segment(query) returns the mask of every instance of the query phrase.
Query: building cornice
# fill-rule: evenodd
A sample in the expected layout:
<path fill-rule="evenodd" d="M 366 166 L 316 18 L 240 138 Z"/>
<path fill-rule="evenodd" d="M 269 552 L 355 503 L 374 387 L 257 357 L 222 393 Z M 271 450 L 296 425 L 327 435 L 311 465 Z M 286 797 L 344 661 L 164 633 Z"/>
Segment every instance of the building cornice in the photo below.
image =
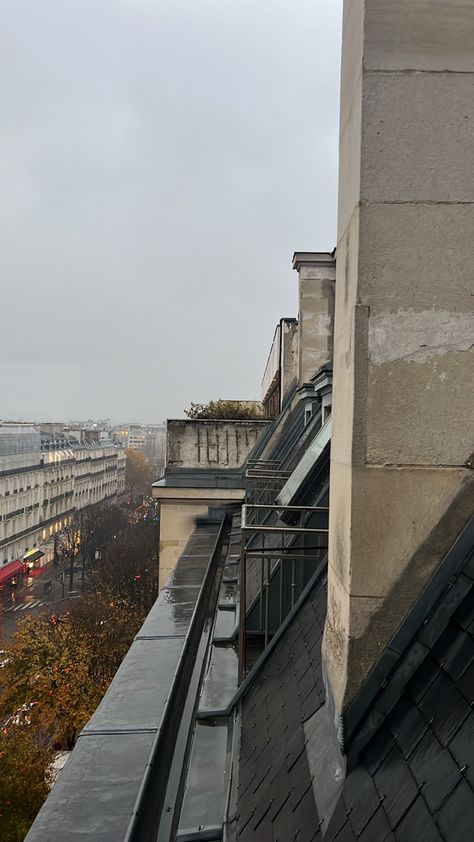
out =
<path fill-rule="evenodd" d="M 336 260 L 335 251 L 331 252 L 296 252 L 293 254 L 292 265 L 294 270 L 299 271 L 303 267 L 307 267 L 309 266 L 316 267 L 334 266 Z"/>

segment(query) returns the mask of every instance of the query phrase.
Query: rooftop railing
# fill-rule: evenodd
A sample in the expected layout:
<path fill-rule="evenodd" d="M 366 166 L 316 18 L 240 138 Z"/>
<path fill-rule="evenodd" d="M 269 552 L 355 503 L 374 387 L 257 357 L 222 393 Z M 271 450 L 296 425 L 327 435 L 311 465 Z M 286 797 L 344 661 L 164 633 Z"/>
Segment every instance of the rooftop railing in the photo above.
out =
<path fill-rule="evenodd" d="M 274 503 L 262 503 L 246 502 L 242 509 L 241 537 L 239 640 L 239 680 L 243 681 L 248 669 L 248 637 L 258 638 L 265 648 L 273 635 L 296 602 L 314 568 L 327 552 L 328 535 L 327 520 L 328 508 L 321 506 L 281 506 Z M 325 526 L 311 525 L 314 520 L 324 522 Z"/>

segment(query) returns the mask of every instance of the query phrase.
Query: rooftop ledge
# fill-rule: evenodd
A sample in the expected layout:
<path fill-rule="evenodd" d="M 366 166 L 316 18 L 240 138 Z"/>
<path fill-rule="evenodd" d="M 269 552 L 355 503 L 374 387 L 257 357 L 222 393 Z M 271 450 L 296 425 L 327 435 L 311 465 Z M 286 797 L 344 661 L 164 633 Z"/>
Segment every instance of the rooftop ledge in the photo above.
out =
<path fill-rule="evenodd" d="M 302 266 L 334 266 L 336 257 L 335 256 L 335 250 L 331 252 L 295 252 L 293 255 L 292 265 L 294 270 L 299 271 Z"/>
<path fill-rule="evenodd" d="M 240 419 L 224 418 L 202 419 L 181 418 L 177 419 L 167 419 L 167 424 L 205 424 L 212 425 L 224 423 L 247 425 L 251 425 L 260 424 L 264 425 L 268 424 L 268 419 L 263 418 L 263 416 L 258 416 L 258 415 L 252 418 Z"/>

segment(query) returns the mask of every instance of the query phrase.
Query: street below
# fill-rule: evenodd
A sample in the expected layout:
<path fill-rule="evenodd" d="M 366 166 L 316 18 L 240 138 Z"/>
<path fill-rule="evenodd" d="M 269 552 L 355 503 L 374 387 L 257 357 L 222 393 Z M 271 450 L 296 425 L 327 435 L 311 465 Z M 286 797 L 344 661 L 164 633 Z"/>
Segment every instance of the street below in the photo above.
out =
<path fill-rule="evenodd" d="M 50 562 L 30 577 L 19 578 L 16 590 L 11 590 L 8 584 L 0 589 L 0 640 L 8 643 L 16 629 L 18 619 L 31 612 L 37 612 L 43 610 L 63 610 L 70 600 L 78 598 L 82 591 L 82 570 L 78 568 L 74 572 L 72 589 L 70 584 L 69 563 L 62 564 L 55 566 Z"/>

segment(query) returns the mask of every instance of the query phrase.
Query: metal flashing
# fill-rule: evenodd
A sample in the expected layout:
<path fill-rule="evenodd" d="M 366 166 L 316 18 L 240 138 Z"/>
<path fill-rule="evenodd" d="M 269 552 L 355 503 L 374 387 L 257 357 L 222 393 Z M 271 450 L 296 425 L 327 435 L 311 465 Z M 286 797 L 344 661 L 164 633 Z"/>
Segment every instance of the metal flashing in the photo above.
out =
<path fill-rule="evenodd" d="M 219 842 L 222 840 L 223 830 L 222 825 L 215 825 L 217 826 L 199 827 L 179 831 L 176 835 L 176 842 Z"/>
<path fill-rule="evenodd" d="M 462 569 L 470 560 L 474 552 L 474 516 L 467 523 L 427 584 L 422 593 L 374 667 L 360 692 L 344 715 L 344 734 L 347 749 L 354 742 L 351 754 L 352 760 L 373 732 L 373 728 L 366 728 L 355 741 L 356 732 L 393 670 L 403 657 L 411 643 L 418 636 L 420 642 L 425 644 L 425 655 L 444 629 L 450 616 L 460 603 L 472 585 L 472 580 L 461 573 Z M 400 695 L 404 686 L 399 686 Z"/>

